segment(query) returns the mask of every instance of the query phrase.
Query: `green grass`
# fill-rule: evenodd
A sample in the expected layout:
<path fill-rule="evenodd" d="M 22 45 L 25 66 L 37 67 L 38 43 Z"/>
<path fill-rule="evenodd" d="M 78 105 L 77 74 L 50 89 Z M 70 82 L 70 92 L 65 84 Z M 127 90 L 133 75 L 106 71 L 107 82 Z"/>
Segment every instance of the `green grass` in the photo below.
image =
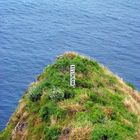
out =
<path fill-rule="evenodd" d="M 134 90 L 136 90 L 136 88 L 132 83 L 128 82 L 125 83 L 132 88 Z"/>
<path fill-rule="evenodd" d="M 44 132 L 45 136 L 45 140 L 58 140 L 59 137 L 61 133 L 61 127 L 55 126 L 53 127 L 46 127 Z"/>
<path fill-rule="evenodd" d="M 57 59 L 55 63 L 46 67 L 43 73 L 39 75 L 36 82 L 31 85 L 25 95 L 23 96 L 22 101 L 26 105 L 22 110 L 20 104 L 17 111 L 20 111 L 20 116 L 16 111 L 11 119 L 9 124 L 5 130 L 0 134 L 0 140 L 7 140 L 11 138 L 13 131 L 19 119 L 28 123 L 26 135 L 23 131 L 23 135 L 25 139 L 32 139 L 36 140 L 40 139 L 47 140 L 57 140 L 60 136 L 65 137 L 63 130 L 67 129 L 71 130 L 68 135 L 71 139 L 76 138 L 77 140 L 81 137 L 90 139 L 91 140 L 136 140 L 136 131 L 139 123 L 138 118 L 134 113 L 129 111 L 127 107 L 125 106 L 124 101 L 128 96 L 129 92 L 122 90 L 124 88 L 120 81 L 113 75 L 108 72 L 104 67 L 100 66 L 97 62 L 75 54 L 69 53 L 70 54 L 65 54 Z M 76 68 L 76 87 L 74 88 L 70 87 L 69 82 L 69 69 L 71 64 L 75 64 Z M 25 111 L 29 115 L 23 118 Z M 17 134 L 17 139 L 22 138 Z M 134 89 L 133 85 L 127 84 L 130 86 Z"/>

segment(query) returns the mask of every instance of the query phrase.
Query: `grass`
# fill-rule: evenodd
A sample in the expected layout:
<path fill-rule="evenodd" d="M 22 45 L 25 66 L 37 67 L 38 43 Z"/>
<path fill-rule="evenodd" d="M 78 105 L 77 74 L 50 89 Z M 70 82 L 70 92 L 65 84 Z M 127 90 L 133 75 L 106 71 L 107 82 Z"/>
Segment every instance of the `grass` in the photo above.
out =
<path fill-rule="evenodd" d="M 132 83 L 128 82 L 125 83 L 132 88 L 134 90 L 136 90 L 136 88 Z"/>
<path fill-rule="evenodd" d="M 133 86 L 124 82 L 119 78 L 111 73 L 108 69 L 102 66 L 95 61 L 85 57 L 79 55 L 74 53 L 66 53 L 62 56 L 59 56 L 54 64 L 50 65 L 46 67 L 42 74 L 40 74 L 36 81 L 32 84 L 24 95 L 21 102 L 18 107 L 16 112 L 12 116 L 8 125 L 4 131 L 0 133 L 0 140 L 19 139 L 32 139 L 36 140 L 40 139 L 45 140 L 69 139 L 76 140 L 138 140 L 139 131 L 140 125 L 140 108 L 139 110 L 140 105 L 139 101 L 140 97 L 139 94 L 135 93 Z M 71 64 L 75 64 L 76 68 L 76 87 L 74 88 L 69 86 L 69 69 Z M 15 132 L 14 130 L 19 122 L 27 122 L 27 127 L 21 132 Z"/>

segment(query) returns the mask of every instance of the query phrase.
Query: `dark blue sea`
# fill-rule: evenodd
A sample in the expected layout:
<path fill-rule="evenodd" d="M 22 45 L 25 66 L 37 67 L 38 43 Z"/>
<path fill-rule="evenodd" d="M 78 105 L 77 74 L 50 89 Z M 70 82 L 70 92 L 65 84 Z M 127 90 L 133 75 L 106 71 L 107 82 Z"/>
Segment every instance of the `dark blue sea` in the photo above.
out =
<path fill-rule="evenodd" d="M 43 68 L 54 61 L 57 55 L 62 54 L 66 51 L 75 51 L 92 57 L 107 66 L 112 71 L 127 81 L 132 83 L 140 90 L 140 0 L 69 0 L 71 1 L 65 0 L 0 0 L 0 131 L 4 128 L 9 119 L 9 118 L 16 108 L 19 100 L 32 81 L 34 81 L 37 75 L 42 72 Z"/>

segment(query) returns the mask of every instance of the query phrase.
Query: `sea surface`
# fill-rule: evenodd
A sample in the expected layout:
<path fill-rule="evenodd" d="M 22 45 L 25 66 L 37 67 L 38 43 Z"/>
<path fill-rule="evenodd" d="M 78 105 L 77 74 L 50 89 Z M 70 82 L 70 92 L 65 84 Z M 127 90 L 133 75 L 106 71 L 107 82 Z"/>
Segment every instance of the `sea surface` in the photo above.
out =
<path fill-rule="evenodd" d="M 42 72 L 43 68 L 49 64 L 54 62 L 56 56 L 62 54 L 66 51 L 75 51 L 89 56 L 104 64 L 112 71 L 127 81 L 132 83 L 140 90 L 140 0 L 69 0 L 71 1 L 65 0 L 0 0 L 0 131 L 4 128 L 9 119 L 9 118 L 16 108 L 19 100 L 32 81 L 34 81 L 37 75 Z"/>

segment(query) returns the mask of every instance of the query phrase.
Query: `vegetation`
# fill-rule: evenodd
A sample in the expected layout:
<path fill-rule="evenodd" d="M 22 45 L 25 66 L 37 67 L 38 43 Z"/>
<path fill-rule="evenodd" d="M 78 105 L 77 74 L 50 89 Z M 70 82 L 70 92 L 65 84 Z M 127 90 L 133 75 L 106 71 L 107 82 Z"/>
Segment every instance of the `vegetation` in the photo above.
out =
<path fill-rule="evenodd" d="M 62 56 L 59 56 L 54 64 L 47 66 L 44 71 L 37 79 L 37 81 L 32 84 L 24 95 L 16 111 L 11 118 L 8 125 L 4 131 L 0 133 L 0 140 L 7 140 L 11 139 L 16 140 L 24 139 L 29 140 L 40 140 L 38 139 L 47 140 L 62 140 L 66 139 L 73 140 L 139 140 L 140 130 L 140 96 L 137 91 L 135 91 L 133 86 L 129 84 L 125 84 L 120 78 L 112 74 L 108 69 L 94 61 L 87 58 L 74 53 L 66 53 Z M 74 88 L 69 86 L 69 68 L 71 64 L 75 64 L 76 68 L 76 87 Z"/>
<path fill-rule="evenodd" d="M 61 135 L 61 128 L 60 128 L 57 126 L 53 127 L 49 127 L 45 129 L 44 133 L 45 135 L 45 139 L 48 140 L 56 140 L 60 137 L 58 136 Z"/>
<path fill-rule="evenodd" d="M 132 83 L 128 82 L 125 83 L 133 89 L 136 90 L 136 88 Z"/>
<path fill-rule="evenodd" d="M 64 99 L 64 91 L 60 89 L 55 88 L 54 87 L 48 95 L 51 100 L 56 102 L 60 101 Z"/>

